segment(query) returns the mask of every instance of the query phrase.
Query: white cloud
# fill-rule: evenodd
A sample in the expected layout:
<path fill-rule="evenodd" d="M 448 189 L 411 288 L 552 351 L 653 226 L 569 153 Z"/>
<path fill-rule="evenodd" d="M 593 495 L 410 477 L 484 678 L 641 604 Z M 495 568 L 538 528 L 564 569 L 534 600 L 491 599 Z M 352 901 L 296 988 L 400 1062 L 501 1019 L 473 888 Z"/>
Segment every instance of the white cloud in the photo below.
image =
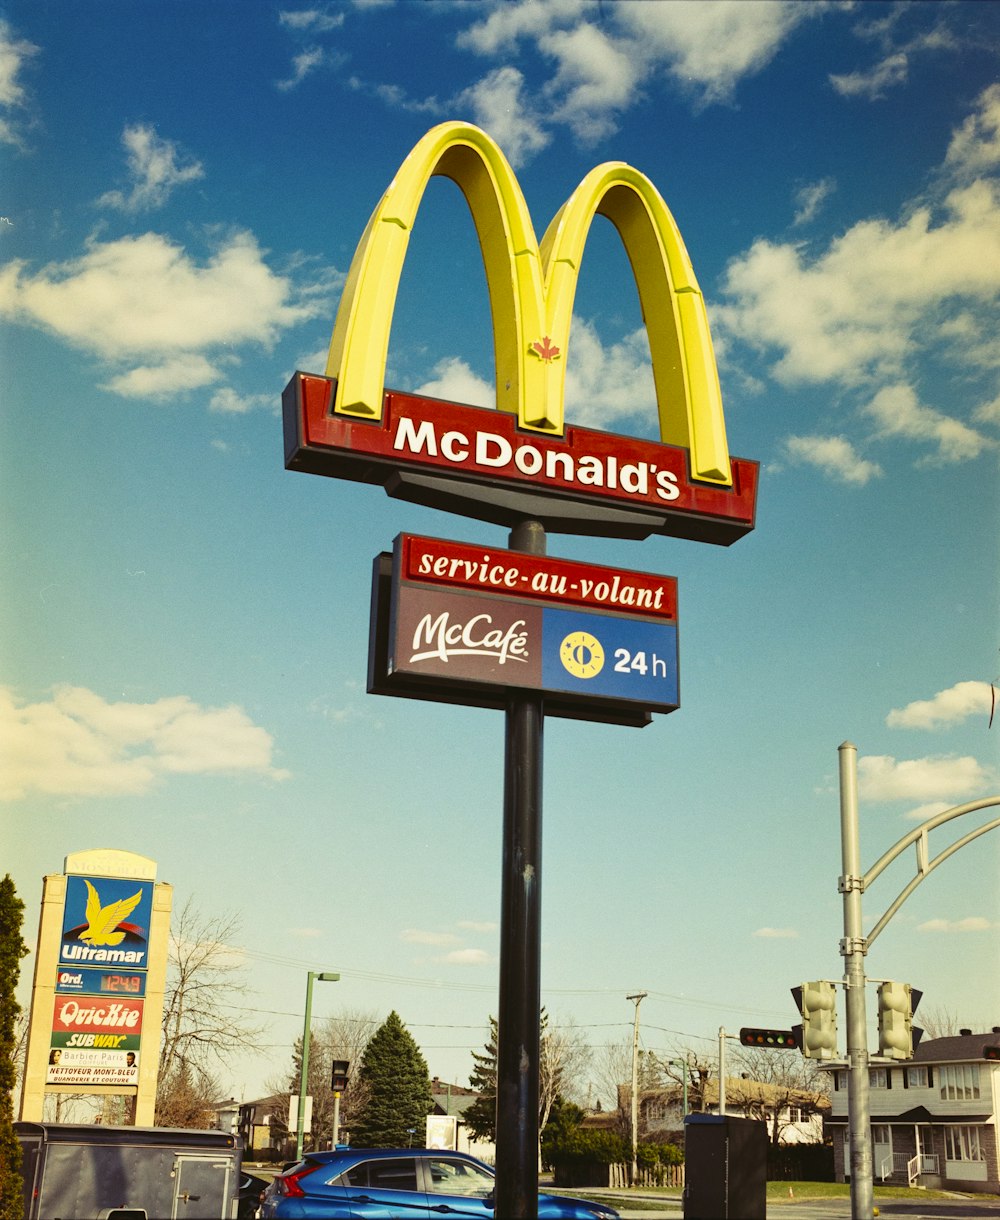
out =
<path fill-rule="evenodd" d="M 858 71 L 847 74 L 831 74 L 829 78 L 836 92 L 846 97 L 861 97 L 872 101 L 883 97 L 888 89 L 904 83 L 908 78 L 909 64 L 908 56 L 902 52 L 896 52 L 887 56 L 877 64 L 865 71 Z"/>
<path fill-rule="evenodd" d="M 12 262 L 0 270 L 0 317 L 50 330 L 64 340 L 115 365 L 132 366 L 108 384 L 118 392 L 133 395 L 148 387 L 157 397 L 220 380 L 217 363 L 232 360 L 232 347 L 241 343 L 270 344 L 286 329 L 324 311 L 324 294 L 305 288 L 296 290 L 290 279 L 270 271 L 252 234 L 241 231 L 221 240 L 201 265 L 187 251 L 161 235 L 151 232 L 108 242 L 91 241 L 82 257 L 29 272 L 24 262 Z"/>
<path fill-rule="evenodd" d="M 295 31 L 328 32 L 343 25 L 345 19 L 343 13 L 330 13 L 325 7 L 308 9 L 279 11 L 279 23 L 284 26 Z"/>
<path fill-rule="evenodd" d="M 785 441 L 786 453 L 791 460 L 814 466 L 832 479 L 846 484 L 865 485 L 872 479 L 881 476 L 883 472 L 879 465 L 859 456 L 851 443 L 842 436 L 815 436 L 788 436 Z"/>
<path fill-rule="evenodd" d="M 927 821 L 952 807 L 947 801 L 933 801 L 910 810 L 904 815 L 905 819 L 920 823 Z"/>
<path fill-rule="evenodd" d="M 973 716 L 980 717 L 985 725 L 993 706 L 993 697 L 989 682 L 969 680 L 958 683 L 952 687 L 937 693 L 929 700 L 914 701 L 902 708 L 891 710 L 886 719 L 887 727 L 932 730 L 959 723 Z"/>
<path fill-rule="evenodd" d="M 644 327 L 607 346 L 603 344 L 594 325 L 574 314 L 566 360 L 566 414 L 570 422 L 586 426 L 614 429 L 621 420 L 637 419 L 658 435 L 657 410 L 647 334 Z"/>
<path fill-rule="evenodd" d="M 474 122 L 488 132 L 501 148 L 512 165 L 516 168 L 549 144 L 551 137 L 545 133 L 524 97 L 524 78 L 518 68 L 503 65 L 458 95 L 453 103 L 456 108 L 469 108 Z"/>
<path fill-rule="evenodd" d="M 932 444 L 936 451 L 924 459 L 924 463 L 951 464 L 976 458 L 986 449 L 993 446 L 994 442 L 958 420 L 919 403 L 911 385 L 884 386 L 864 408 L 864 412 L 876 422 L 878 436 L 885 438 L 895 437 Z"/>
<path fill-rule="evenodd" d="M 189 354 L 166 360 L 157 365 L 136 367 L 107 381 L 102 387 L 123 397 L 160 399 L 218 382 L 223 374 L 202 355 Z"/>
<path fill-rule="evenodd" d="M 973 418 L 976 422 L 991 425 L 1000 425 L 1000 396 L 997 397 L 986 403 L 982 404 L 973 411 Z"/>
<path fill-rule="evenodd" d="M 994 84 L 987 88 L 977 99 L 978 109 L 969 116 L 958 130 L 954 132 L 947 152 L 945 164 L 947 169 L 960 178 L 995 171 L 1000 165 L 1000 84 Z"/>
<path fill-rule="evenodd" d="M 306 78 L 328 61 L 328 54 L 321 47 L 309 47 L 293 57 L 291 76 L 276 82 L 276 86 L 279 90 L 287 92 L 297 87 Z"/>
<path fill-rule="evenodd" d="M 963 796 L 974 796 L 985 791 L 992 777 L 974 757 L 951 755 L 899 761 L 889 756 L 866 756 L 858 760 L 859 796 L 868 801 L 919 800 L 923 801 L 940 800 L 954 801 Z"/>
<path fill-rule="evenodd" d="M 280 408 L 280 399 L 277 395 L 261 394 L 239 395 L 230 387 L 223 387 L 214 393 L 209 403 L 209 410 L 216 413 L 233 415 L 246 414 L 257 409 L 269 409 L 277 413 Z"/>
<path fill-rule="evenodd" d="M 202 178 L 205 174 L 199 162 L 181 163 L 184 159 L 176 144 L 157 135 L 155 130 L 151 125 L 137 124 L 124 128 L 122 140 L 128 154 L 128 166 L 134 183 L 128 195 L 114 190 L 101 197 L 98 203 L 132 213 L 162 206 L 176 187 Z"/>
<path fill-rule="evenodd" d="M 498 925 L 492 921 L 460 920 L 457 925 L 464 930 L 485 934 L 496 933 Z"/>
<path fill-rule="evenodd" d="M 453 951 L 447 954 L 443 960 L 450 964 L 474 966 L 485 965 L 491 963 L 491 957 L 485 950 L 467 948 Z"/>
<path fill-rule="evenodd" d="M 795 194 L 796 211 L 793 220 L 793 226 L 797 227 L 808 223 L 817 215 L 825 201 L 836 189 L 836 182 L 831 178 L 825 178 L 819 181 L 801 187 Z"/>
<path fill-rule="evenodd" d="M 553 74 L 541 90 L 546 104 L 537 106 L 536 136 L 519 150 L 525 158 L 549 141 L 542 137 L 541 122 L 566 124 L 582 142 L 590 142 L 615 131 L 618 116 L 639 100 L 644 82 L 663 69 L 681 90 L 694 95 L 699 104 L 728 101 L 740 81 L 764 68 L 797 25 L 830 7 L 819 0 L 808 5 L 789 0 L 673 0 L 669 3 L 621 0 L 607 7 L 590 0 L 518 0 L 493 7 L 458 37 L 458 45 L 487 57 L 505 57 L 508 66 L 522 42 L 533 42 L 539 53 L 554 64 Z"/>
<path fill-rule="evenodd" d="M 972 916 L 957 920 L 949 920 L 942 918 L 932 919 L 918 925 L 916 931 L 923 932 L 963 933 L 988 931 L 998 926 L 996 923 L 983 917 Z"/>
<path fill-rule="evenodd" d="M 35 792 L 74 797 L 143 794 L 169 774 L 253 774 L 277 781 L 288 777 L 288 772 L 272 766 L 273 738 L 239 707 L 204 708 L 186 696 L 167 697 L 148 704 L 109 701 L 85 688 L 65 686 L 56 689 L 50 701 L 19 705 L 10 689 L 0 689 L 0 737 L 4 742 L 4 762 L 0 787 L 0 799 L 18 799 Z"/>
<path fill-rule="evenodd" d="M 496 403 L 495 387 L 476 375 L 466 363 L 457 357 L 446 357 L 435 365 L 433 378 L 417 388 L 416 394 L 474 406 L 493 407 Z"/>
<path fill-rule="evenodd" d="M 773 939 L 789 939 L 796 938 L 800 935 L 796 930 L 789 928 L 779 928 L 763 927 L 754 931 L 753 936 L 762 938 Z"/>
<path fill-rule="evenodd" d="M 615 131 L 617 115 L 632 103 L 640 73 L 639 65 L 629 42 L 617 42 L 593 25 L 581 24 L 570 30 L 555 31 L 541 41 L 540 48 L 557 60 L 557 72 L 545 89 L 547 95 L 557 100 L 549 115 L 552 121 L 565 123 L 583 144 L 592 143 Z"/>
<path fill-rule="evenodd" d="M 713 325 L 760 350 L 776 352 L 773 374 L 786 385 L 834 382 L 849 386 L 901 377 L 934 335 L 945 356 L 965 367 L 993 348 L 986 340 L 996 332 L 990 308 L 1000 294 L 1000 281 L 993 270 L 1000 264 L 1000 200 L 996 184 L 981 182 L 948 193 L 939 217 L 923 206 L 898 223 L 877 219 L 860 221 L 814 258 L 801 245 L 760 240 L 728 266 L 724 289 L 729 301 L 713 308 Z M 941 328 L 941 315 L 964 309 L 968 317 L 960 334 Z M 993 367 L 993 355 L 982 367 Z"/>
<path fill-rule="evenodd" d="M 710 5 L 698 0 L 674 0 L 670 3 L 649 4 L 644 0 L 626 0 L 613 6 L 614 16 L 633 39 L 634 52 L 654 64 L 663 64 L 679 85 L 695 91 L 705 103 L 728 100 L 741 80 L 764 69 L 794 29 L 805 20 L 818 16 L 831 6 L 821 2 L 803 4 L 796 0 L 715 0 Z"/>
<path fill-rule="evenodd" d="M 0 107 L 8 111 L 24 107 L 27 101 L 27 95 L 19 79 L 26 62 L 38 53 L 39 48 L 26 40 L 18 39 L 9 23 L 0 18 Z M 23 146 L 22 136 L 15 120 L 0 116 L 0 142 L 19 147 Z"/>

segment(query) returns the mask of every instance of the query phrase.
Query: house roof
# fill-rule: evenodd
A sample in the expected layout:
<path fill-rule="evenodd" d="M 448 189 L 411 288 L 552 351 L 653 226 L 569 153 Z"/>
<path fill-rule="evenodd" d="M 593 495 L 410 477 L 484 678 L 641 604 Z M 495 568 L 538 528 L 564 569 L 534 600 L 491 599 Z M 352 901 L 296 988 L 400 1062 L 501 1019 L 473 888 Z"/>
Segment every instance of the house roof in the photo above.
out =
<path fill-rule="evenodd" d="M 963 1033 L 956 1036 L 942 1037 L 920 1042 L 914 1052 L 912 1062 L 916 1064 L 928 1064 L 984 1060 L 986 1046 L 1000 1047 L 1000 1027 L 996 1027 L 989 1032 L 979 1033 Z"/>
<path fill-rule="evenodd" d="M 748 1101 L 769 1104 L 775 1101 L 819 1108 L 829 1108 L 830 1102 L 826 1094 L 793 1088 L 737 1077 L 727 1077 L 726 1089 L 729 1100 L 736 1104 Z M 679 1102 L 682 1097 L 682 1086 L 676 1085 L 664 1089 L 645 1092 L 641 1095 L 641 1102 L 660 1099 Z M 704 1082 L 703 1093 L 705 1105 L 716 1105 L 719 1100 L 718 1080 L 710 1079 Z"/>

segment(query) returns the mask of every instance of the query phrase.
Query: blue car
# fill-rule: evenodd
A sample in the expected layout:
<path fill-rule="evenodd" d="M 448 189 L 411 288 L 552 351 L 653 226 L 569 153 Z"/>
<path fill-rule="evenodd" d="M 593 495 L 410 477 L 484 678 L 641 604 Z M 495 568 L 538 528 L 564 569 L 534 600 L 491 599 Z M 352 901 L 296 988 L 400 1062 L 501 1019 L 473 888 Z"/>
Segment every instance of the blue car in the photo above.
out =
<path fill-rule="evenodd" d="M 260 1215 L 267 1220 L 437 1220 L 442 1216 L 496 1219 L 494 1209 L 494 1170 L 463 1153 L 423 1149 L 378 1149 L 354 1148 L 309 1154 L 272 1181 L 263 1198 Z M 567 1197 L 539 1194 L 539 1220 L 614 1220 L 619 1214 L 608 1206 Z"/>

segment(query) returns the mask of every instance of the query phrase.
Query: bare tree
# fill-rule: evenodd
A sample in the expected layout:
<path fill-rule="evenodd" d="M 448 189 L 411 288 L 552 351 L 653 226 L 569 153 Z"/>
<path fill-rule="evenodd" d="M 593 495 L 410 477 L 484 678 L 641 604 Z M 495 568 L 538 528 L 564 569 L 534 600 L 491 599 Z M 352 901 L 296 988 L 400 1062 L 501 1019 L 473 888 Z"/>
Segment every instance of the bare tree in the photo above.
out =
<path fill-rule="evenodd" d="M 583 1080 L 589 1070 L 591 1053 L 583 1035 L 570 1019 L 561 1025 L 547 1030 L 540 1040 L 539 1119 L 539 1131 L 543 1131 L 556 1098 L 560 1096 L 565 1100 L 575 1101 L 581 1094 Z"/>
<path fill-rule="evenodd" d="M 790 1108 L 794 1108 L 804 1116 L 821 1113 L 822 1099 L 829 1090 L 829 1073 L 820 1071 L 814 1060 L 806 1059 L 797 1053 L 763 1048 L 743 1048 L 733 1056 L 733 1062 L 740 1074 L 737 1080 L 727 1074 L 727 1099 L 734 1108 L 739 1108 L 748 1117 L 767 1122 L 771 1144 L 781 1143 L 782 1132 L 791 1125 Z"/>
<path fill-rule="evenodd" d="M 342 1133 L 349 1132 L 352 1123 L 363 1107 L 366 1098 L 364 1085 L 360 1078 L 361 1061 L 368 1042 L 381 1023 L 375 1012 L 356 1009 L 344 1009 L 327 1018 L 313 1030 L 310 1051 L 308 1093 L 313 1097 L 312 1116 L 312 1146 L 319 1147 L 332 1138 L 334 1100 L 331 1085 L 333 1062 L 339 1060 L 349 1063 L 347 1088 L 342 1091 L 339 1120 Z M 275 1096 L 285 1099 L 298 1092 L 301 1057 L 301 1035 L 293 1048 L 291 1065 L 287 1074 L 269 1080 L 268 1087 Z M 287 1112 L 287 1106 L 271 1120 L 275 1131 L 281 1131 Z"/>
<path fill-rule="evenodd" d="M 168 972 L 160 1050 L 156 1113 L 157 1123 L 168 1112 L 184 1112 L 192 1093 L 203 1100 L 216 1086 L 212 1069 L 228 1062 L 235 1054 L 262 1049 L 259 1042 L 264 1029 L 249 1022 L 241 1002 L 248 992 L 245 980 L 247 965 L 239 949 L 233 946 L 240 929 L 238 916 L 230 914 L 214 916 L 202 915 L 190 899 L 171 923 Z"/>

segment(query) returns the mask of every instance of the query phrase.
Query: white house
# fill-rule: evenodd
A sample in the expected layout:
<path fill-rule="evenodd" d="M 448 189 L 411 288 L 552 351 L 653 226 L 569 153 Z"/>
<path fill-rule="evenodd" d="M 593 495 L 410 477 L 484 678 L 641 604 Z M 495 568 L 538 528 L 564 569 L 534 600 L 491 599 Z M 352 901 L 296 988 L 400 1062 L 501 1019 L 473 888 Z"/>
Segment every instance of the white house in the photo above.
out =
<path fill-rule="evenodd" d="M 920 1042 L 911 1061 L 872 1065 L 869 1074 L 874 1180 L 974 1192 L 1000 1193 L 1000 1170 L 998 1166 L 998 1096 L 1000 1089 L 1000 1026 L 979 1035 L 965 1029 L 958 1035 Z M 837 1181 L 850 1177 L 847 1133 L 848 1111 L 847 1070 L 832 1067 L 833 1085 L 827 1128 L 832 1135 Z"/>

